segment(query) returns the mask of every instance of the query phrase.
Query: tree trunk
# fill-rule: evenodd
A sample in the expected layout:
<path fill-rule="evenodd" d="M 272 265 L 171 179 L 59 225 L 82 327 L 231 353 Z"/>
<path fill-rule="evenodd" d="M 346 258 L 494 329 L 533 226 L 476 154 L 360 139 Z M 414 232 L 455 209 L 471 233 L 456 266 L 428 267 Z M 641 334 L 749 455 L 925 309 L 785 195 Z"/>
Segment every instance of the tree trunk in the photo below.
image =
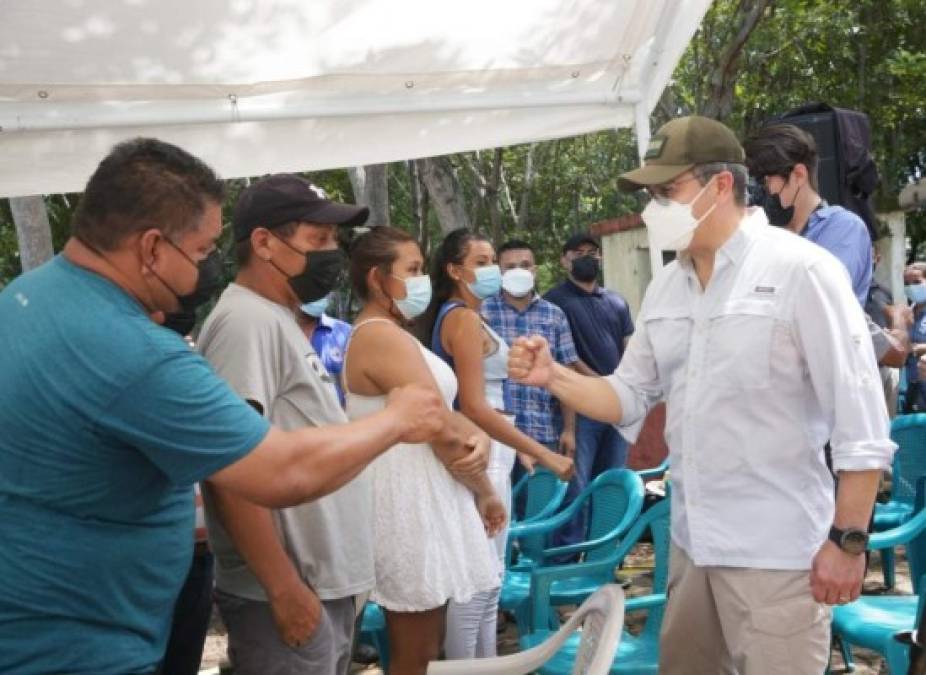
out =
<path fill-rule="evenodd" d="M 419 173 L 426 187 L 443 233 L 448 233 L 455 229 L 463 227 L 471 228 L 471 223 L 465 209 L 465 198 L 462 185 L 459 180 L 449 159 L 445 156 L 417 160 Z"/>
<path fill-rule="evenodd" d="M 528 148 L 525 163 L 523 183 L 520 202 L 516 221 L 517 229 L 521 230 L 526 228 L 528 223 L 530 210 L 530 197 L 535 177 L 534 170 L 534 159 L 537 143 L 531 143 Z"/>
<path fill-rule="evenodd" d="M 357 203 L 370 207 L 370 215 L 366 224 L 372 226 L 390 224 L 389 209 L 388 178 L 388 167 L 385 163 L 349 168 L 348 173 Z"/>
<path fill-rule="evenodd" d="M 22 271 L 27 272 L 54 257 L 50 225 L 43 197 L 39 195 L 9 198 L 13 221 L 16 228 Z"/>
<path fill-rule="evenodd" d="M 732 34 L 733 36 L 718 58 L 709 78 L 709 96 L 699 114 L 719 120 L 724 119 L 732 112 L 734 87 L 738 70 L 738 63 L 742 54 L 743 47 L 765 13 L 766 9 L 774 0 L 742 0 L 737 9 L 737 25 Z"/>

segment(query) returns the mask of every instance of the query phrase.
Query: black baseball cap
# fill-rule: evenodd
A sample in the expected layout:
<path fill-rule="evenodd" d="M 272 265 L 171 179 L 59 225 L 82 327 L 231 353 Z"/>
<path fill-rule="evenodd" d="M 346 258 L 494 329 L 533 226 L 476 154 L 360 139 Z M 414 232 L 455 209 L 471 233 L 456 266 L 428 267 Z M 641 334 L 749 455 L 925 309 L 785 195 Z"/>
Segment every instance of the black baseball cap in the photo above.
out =
<path fill-rule="evenodd" d="M 329 201 L 323 190 L 294 174 L 275 174 L 252 184 L 242 192 L 235 207 L 233 225 L 235 240 L 239 242 L 248 238 L 253 230 L 259 227 L 272 228 L 291 222 L 304 222 L 324 225 L 355 226 L 364 224 L 370 214 L 367 207 Z"/>
<path fill-rule="evenodd" d="M 567 239 L 563 246 L 563 254 L 569 251 L 577 250 L 581 246 L 584 244 L 589 244 L 594 246 L 600 250 L 600 241 L 586 232 L 580 232 L 574 234 Z"/>

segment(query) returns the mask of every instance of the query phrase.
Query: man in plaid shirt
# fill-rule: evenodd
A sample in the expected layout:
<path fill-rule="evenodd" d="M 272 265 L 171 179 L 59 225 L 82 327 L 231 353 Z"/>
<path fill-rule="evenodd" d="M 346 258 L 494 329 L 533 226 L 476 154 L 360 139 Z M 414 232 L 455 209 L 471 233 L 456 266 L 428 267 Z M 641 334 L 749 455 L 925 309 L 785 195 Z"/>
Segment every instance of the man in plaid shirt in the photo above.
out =
<path fill-rule="evenodd" d="M 563 310 L 540 296 L 534 289 L 536 267 L 533 251 L 529 243 L 519 240 L 509 240 L 498 249 L 498 263 L 503 274 L 502 292 L 483 301 L 482 318 L 510 345 L 518 336 L 542 335 L 550 344 L 553 357 L 562 364 L 572 367 L 579 361 L 567 318 Z M 575 454 L 575 416 L 572 411 L 564 408 L 560 419 L 558 402 L 544 389 L 506 381 L 505 393 L 519 430 L 551 449 L 560 451 L 571 457 Z M 524 468 L 517 463 L 511 480 L 516 481 L 523 474 Z"/>

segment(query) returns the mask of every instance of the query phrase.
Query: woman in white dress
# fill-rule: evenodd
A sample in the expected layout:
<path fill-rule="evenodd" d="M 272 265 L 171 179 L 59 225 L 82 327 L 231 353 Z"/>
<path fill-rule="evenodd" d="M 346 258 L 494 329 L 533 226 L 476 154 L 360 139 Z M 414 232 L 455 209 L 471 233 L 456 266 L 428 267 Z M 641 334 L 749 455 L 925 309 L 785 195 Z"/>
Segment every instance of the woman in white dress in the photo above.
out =
<path fill-rule="evenodd" d="M 446 433 L 431 444 L 400 444 L 371 463 L 374 513 L 374 552 L 376 585 L 371 598 L 384 608 L 390 644 L 390 675 L 424 674 L 429 661 L 438 658 L 443 637 L 447 601 L 467 602 L 475 595 L 499 586 L 496 563 L 486 547 L 486 533 L 495 534 L 506 524 L 506 513 L 485 472 L 489 440 L 466 418 L 450 410 L 458 389 L 453 371 L 402 327 L 426 308 L 430 299 L 430 283 L 419 246 L 405 231 L 379 226 L 358 238 L 351 247 L 351 282 L 364 306 L 355 322 L 344 365 L 347 417 L 356 419 L 382 410 L 390 390 L 413 382 L 436 388 L 446 402 Z"/>
<path fill-rule="evenodd" d="M 488 470 L 490 479 L 510 511 L 510 475 L 517 449 L 528 468 L 538 461 L 564 479 L 571 478 L 574 461 L 549 449 L 515 428 L 505 400 L 504 383 L 507 378 L 508 345 L 480 316 L 482 301 L 501 291 L 501 274 L 495 260 L 495 249 L 486 238 L 464 228 L 449 233 L 435 252 L 431 277 L 435 286 L 429 315 L 434 317 L 430 330 L 432 351 L 454 368 L 459 383 L 458 408 L 494 439 Z M 450 659 L 482 658 L 495 656 L 499 588 L 475 596 L 467 603 L 451 602 L 448 609 L 445 655 Z M 507 539 L 507 528 L 490 540 L 491 551 L 499 562 L 500 578 L 504 571 L 504 556 Z"/>

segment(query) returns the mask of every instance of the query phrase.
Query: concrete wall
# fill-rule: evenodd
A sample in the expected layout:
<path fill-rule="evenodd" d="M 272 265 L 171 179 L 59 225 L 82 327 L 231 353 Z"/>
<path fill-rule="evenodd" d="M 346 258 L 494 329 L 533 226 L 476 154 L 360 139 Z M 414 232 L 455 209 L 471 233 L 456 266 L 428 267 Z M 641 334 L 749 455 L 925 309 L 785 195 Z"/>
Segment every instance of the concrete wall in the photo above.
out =
<path fill-rule="evenodd" d="M 646 230 L 643 226 L 603 235 L 602 240 L 603 270 L 605 287 L 620 293 L 630 305 L 632 315 L 636 320 L 644 292 L 652 277 L 650 258 Z"/>

